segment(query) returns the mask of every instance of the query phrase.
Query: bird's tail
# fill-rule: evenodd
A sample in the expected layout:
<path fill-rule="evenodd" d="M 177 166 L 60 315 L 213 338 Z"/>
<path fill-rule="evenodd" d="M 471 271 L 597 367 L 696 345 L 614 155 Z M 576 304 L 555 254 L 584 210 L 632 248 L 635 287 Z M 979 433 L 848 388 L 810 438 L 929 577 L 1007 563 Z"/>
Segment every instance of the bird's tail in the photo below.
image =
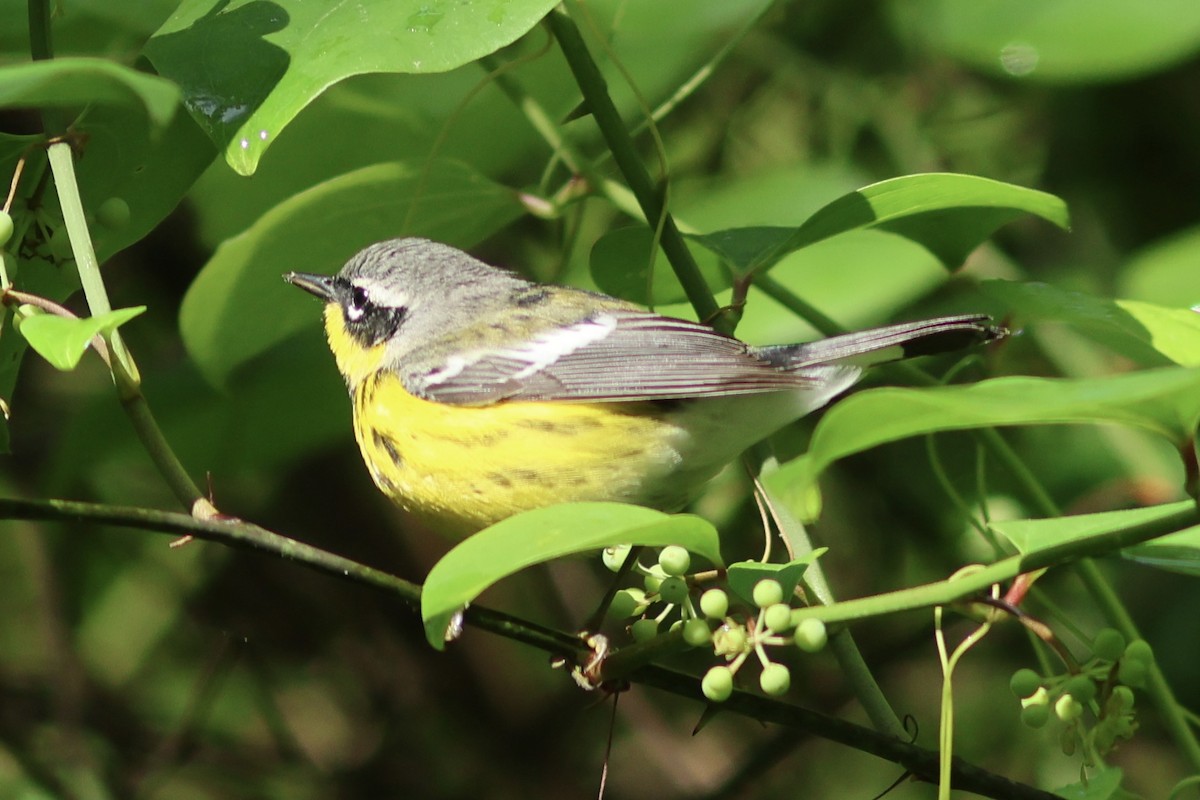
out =
<path fill-rule="evenodd" d="M 903 323 L 834 336 L 811 343 L 773 346 L 755 349 L 757 355 L 789 371 L 824 365 L 849 365 L 861 367 L 910 357 L 948 352 L 994 341 L 1009 335 L 1005 328 L 993 325 L 989 315 L 972 314 L 937 318 L 923 321 Z"/>

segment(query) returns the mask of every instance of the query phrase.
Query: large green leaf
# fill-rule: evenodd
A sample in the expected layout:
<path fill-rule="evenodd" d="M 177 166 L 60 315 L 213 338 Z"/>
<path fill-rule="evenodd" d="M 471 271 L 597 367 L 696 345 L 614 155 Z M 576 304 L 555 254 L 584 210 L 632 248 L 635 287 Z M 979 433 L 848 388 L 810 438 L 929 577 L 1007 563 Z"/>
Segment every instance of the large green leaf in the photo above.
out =
<path fill-rule="evenodd" d="M 0 106 L 84 111 L 72 127 L 79 136 L 77 176 L 85 207 L 91 213 L 109 198 L 119 197 L 129 205 L 130 219 L 117 230 L 96 226 L 93 232 L 98 256 L 103 259 L 145 236 L 173 209 L 212 158 L 215 151 L 188 116 L 175 113 L 181 100 L 178 87 L 166 80 L 99 59 L 65 58 L 0 68 Z"/>
<path fill-rule="evenodd" d="M 637 226 L 616 229 L 601 237 L 592 248 L 589 265 L 593 279 L 602 291 L 647 306 L 656 306 L 684 301 L 686 296 L 649 227 Z M 729 287 L 728 272 L 722 269 L 713 253 L 698 247 L 693 249 L 693 254 L 707 285 L 714 291 Z"/>
<path fill-rule="evenodd" d="M 1192 227 L 1147 246 L 1126 263 L 1118 276 L 1118 295 L 1174 307 L 1189 307 L 1200 306 L 1200 270 L 1196 269 L 1200 261 L 1200 227 Z"/>
<path fill-rule="evenodd" d="M 109 198 L 120 198 L 129 206 L 129 220 L 118 227 L 92 225 L 91 230 L 98 258 L 102 261 L 143 238 L 177 207 L 183 197 L 213 159 L 216 149 L 187 114 L 177 114 L 165 129 L 157 133 L 148 127 L 143 119 L 120 108 L 98 107 L 88 112 L 78 127 L 87 137 L 86 146 L 76 168 L 83 204 L 91 216 Z"/>
<path fill-rule="evenodd" d="M 992 523 L 992 528 L 1010 541 L 1022 555 L 1084 539 L 1106 532 L 1161 520 L 1196 508 L 1193 500 L 1142 508 L 1041 519 L 1004 520 Z M 1157 541 L 1162 542 L 1182 534 L 1182 532 Z"/>
<path fill-rule="evenodd" d="M 1192 0 L 1157 0 L 1145 3 L 1130 3 L 1125 0 L 894 0 L 889 4 L 901 32 L 911 40 L 994 73 L 1006 74 L 1034 81 L 1090 81 L 1122 79 L 1176 64 L 1200 50 L 1200 5 Z"/>
<path fill-rule="evenodd" d="M 1160 366 L 1171 363 L 1187 366 L 1200 366 L 1200 314 L 1189 309 L 1163 307 L 1149 303 L 1129 300 L 1113 300 L 1057 288 L 1046 284 L 1003 281 L 986 281 L 980 285 L 984 292 L 1004 302 L 1010 309 L 1016 324 L 1043 321 L 1059 321 L 1068 323 L 1134 361 L 1147 366 Z"/>
<path fill-rule="evenodd" d="M 717 531 L 709 522 L 692 515 L 670 515 L 644 507 L 604 502 L 566 504 L 529 511 L 502 521 L 466 539 L 444 556 L 430 571 L 422 589 L 422 613 L 428 640 L 439 649 L 443 648 L 448 624 L 452 617 L 492 584 L 526 567 L 568 555 L 624 544 L 652 546 L 680 545 L 718 565 L 722 564 Z"/>
<path fill-rule="evenodd" d="M 507 46 L 530 29 L 557 4 L 552 0 L 489 0 L 471 3 L 429 2 L 425 0 L 364 0 L 354 3 L 317 3 L 300 0 L 233 0 L 215 5 L 211 0 L 185 0 L 148 43 L 145 52 L 160 73 L 181 85 L 187 107 L 224 153 L 229 165 L 242 174 L 253 173 L 261 156 L 288 123 L 324 89 L 349 76 L 372 72 L 432 73 L 448 71 Z"/>
<path fill-rule="evenodd" d="M 433 162 L 425 168 L 393 163 L 363 168 L 318 185 L 276 206 L 240 235 L 223 242 L 191 286 L 181 308 L 180 326 L 187 348 L 207 378 L 221 385 L 232 370 L 302 329 L 319 325 L 319 312 L 311 300 L 282 282 L 282 273 L 293 270 L 328 273 L 336 271 L 354 252 L 373 242 L 403 235 L 421 235 L 467 248 L 511 221 L 522 212 L 515 193 L 474 173 L 469 167 L 451 162 Z"/>
<path fill-rule="evenodd" d="M 876 183 L 845 195 L 823 207 L 790 233 L 760 227 L 719 231 L 693 238 L 729 259 L 741 259 L 730 264 L 743 274 L 770 267 L 786 254 L 842 233 L 863 229 L 877 229 L 903 236 L 925 247 L 948 268 L 957 268 L 971 251 L 1002 226 L 1026 214 L 1038 215 L 1065 229 L 1070 226 L 1066 204 L 1054 195 L 981 177 L 947 173 L 909 175 Z"/>
<path fill-rule="evenodd" d="M 180 101 L 179 89 L 169 81 L 133 70 L 110 61 L 86 58 L 62 58 L 0 67 L 0 107 L 76 110 L 94 104 L 120 107 L 142 112 L 157 130 L 165 128 L 173 117 Z"/>
<path fill-rule="evenodd" d="M 1075 380 L 1015 377 L 999 378 L 968 386 L 925 388 L 882 388 L 862 392 L 834 405 L 816 426 L 808 454 L 783 466 L 765 480 L 804 518 L 813 518 L 816 511 L 815 483 L 822 471 L 838 459 L 891 441 L 934 432 L 994 426 L 1015 425 L 1116 423 L 1140 428 L 1162 436 L 1179 445 L 1191 438 L 1200 420 L 1200 369 L 1167 368 L 1101 378 Z"/>

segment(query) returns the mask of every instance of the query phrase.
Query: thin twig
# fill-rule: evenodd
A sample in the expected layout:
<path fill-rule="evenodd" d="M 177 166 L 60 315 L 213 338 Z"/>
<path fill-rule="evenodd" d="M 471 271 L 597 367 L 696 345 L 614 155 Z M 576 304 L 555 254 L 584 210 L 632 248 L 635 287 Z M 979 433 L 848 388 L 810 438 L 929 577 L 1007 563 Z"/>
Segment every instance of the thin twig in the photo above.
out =
<path fill-rule="evenodd" d="M 239 520 L 202 520 L 180 513 L 61 500 L 37 501 L 0 498 L 0 518 L 97 522 L 175 535 L 190 534 L 196 538 L 272 553 L 327 574 L 380 589 L 404 599 L 412 608 L 419 606 L 420 586 L 402 579 Z M 721 708 L 763 722 L 772 722 L 853 747 L 901 765 L 923 780 L 934 781 L 937 774 L 938 754 L 883 733 L 824 714 L 737 691 Z M 534 647 L 560 657 L 588 652 L 580 637 L 552 630 L 481 606 L 471 606 L 464 615 L 467 624 Z M 1053 796 L 957 760 L 954 765 L 954 782 L 957 787 L 1000 800 L 1050 800 Z M 644 664 L 625 677 L 630 681 L 703 702 L 697 678 Z M 678 632 L 657 639 L 669 639 Z"/>

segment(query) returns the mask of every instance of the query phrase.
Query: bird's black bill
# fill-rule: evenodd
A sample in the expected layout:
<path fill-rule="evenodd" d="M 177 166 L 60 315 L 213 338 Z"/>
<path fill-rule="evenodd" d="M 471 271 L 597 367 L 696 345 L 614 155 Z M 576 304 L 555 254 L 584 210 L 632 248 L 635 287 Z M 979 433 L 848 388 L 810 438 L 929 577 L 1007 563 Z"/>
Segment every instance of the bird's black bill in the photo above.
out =
<path fill-rule="evenodd" d="M 306 291 L 327 302 L 332 302 L 335 298 L 334 277 L 330 276 L 297 272 L 289 272 L 283 276 L 285 281 Z"/>

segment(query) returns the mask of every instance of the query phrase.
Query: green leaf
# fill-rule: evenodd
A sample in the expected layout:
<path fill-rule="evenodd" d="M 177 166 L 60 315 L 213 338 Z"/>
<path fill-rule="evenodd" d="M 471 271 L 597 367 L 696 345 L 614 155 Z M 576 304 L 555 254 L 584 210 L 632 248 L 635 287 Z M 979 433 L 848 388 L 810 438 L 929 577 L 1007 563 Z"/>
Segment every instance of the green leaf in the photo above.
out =
<path fill-rule="evenodd" d="M 1161 520 L 1195 508 L 1193 500 L 1142 508 L 1042 519 L 1009 520 L 993 522 L 991 527 L 1010 541 L 1020 553 L 1027 554 L 1094 536 L 1105 532 Z M 1156 541 L 1165 541 L 1183 533 L 1172 535 Z M 1200 531 L 1199 527 L 1188 531 Z"/>
<path fill-rule="evenodd" d="M 785 238 L 779 230 L 759 227 L 719 231 L 694 238 L 719 253 L 742 260 L 730 263 L 739 272 L 746 273 L 772 266 L 785 254 L 849 231 L 872 228 L 900 235 L 925 247 L 948 268 L 957 268 L 972 250 L 1002 226 L 1026 214 L 1035 214 L 1065 229 L 1069 227 L 1069 216 L 1064 202 L 1053 195 L 981 177 L 947 173 L 911 175 L 876 183 L 845 195 L 823 207 Z"/>
<path fill-rule="evenodd" d="M 425 168 L 398 163 L 374 165 L 334 178 L 293 196 L 268 212 L 241 234 L 222 243 L 184 297 L 180 318 L 181 332 L 189 352 L 208 379 L 220 386 L 234 369 L 301 330 L 319 325 L 320 311 L 313 300 L 285 284 L 280 276 L 288 270 L 335 273 L 354 252 L 376 241 L 403 235 L 422 235 L 462 247 L 471 246 L 520 215 L 522 209 L 513 191 L 487 180 L 460 163 L 434 161 Z"/>
<path fill-rule="evenodd" d="M 808 567 L 818 558 L 826 552 L 828 548 L 819 548 L 795 560 L 785 563 L 764 563 L 756 561 L 746 561 L 730 564 L 727 571 L 729 588 L 746 602 L 753 605 L 753 589 L 758 582 L 766 578 L 773 578 L 779 582 L 783 590 L 784 602 L 788 602 L 793 596 L 794 591 Z"/>
<path fill-rule="evenodd" d="M 1119 787 L 1123 777 L 1122 769 L 1114 767 L 1107 767 L 1098 772 L 1091 774 L 1086 782 L 1080 782 L 1061 787 L 1055 790 L 1053 794 L 1065 800 L 1125 800 L 1136 796 L 1129 794 Z"/>
<path fill-rule="evenodd" d="M 1200 368 L 1167 368 L 1100 378 L 1074 380 L 1016 377 L 997 378 L 968 386 L 925 388 L 882 388 L 861 392 L 835 404 L 816 425 L 808 454 L 785 465 L 766 478 L 767 484 L 805 518 L 813 518 L 812 491 L 821 472 L 837 459 L 895 440 L 934 432 L 1006 425 L 1080 424 L 1113 423 L 1144 429 L 1180 444 L 1190 439 L 1200 419 Z"/>
<path fill-rule="evenodd" d="M 0 108 L 52 108 L 72 110 L 91 105 L 113 106 L 137 109 L 147 116 L 156 130 L 161 130 L 169 124 L 180 102 L 180 92 L 172 82 L 104 60 L 84 58 L 59 58 L 0 68 Z"/>
<path fill-rule="evenodd" d="M 1158 367 L 1172 362 L 1184 366 L 1200 366 L 1200 314 L 1189 309 L 1170 308 L 1132 300 L 1113 300 L 1061 289 L 1045 284 L 1002 281 L 985 281 L 980 285 L 983 291 L 1007 304 L 1018 323 L 1045 321 L 1066 322 L 1139 364 Z"/>
<path fill-rule="evenodd" d="M 1200 526 L 1195 526 L 1160 538 L 1122 550 L 1120 555 L 1139 564 L 1195 577 L 1200 577 Z M 1195 502 L 1189 500 L 1173 505 L 1181 510 L 1195 507 Z"/>
<path fill-rule="evenodd" d="M 98 316 L 86 318 L 68 318 L 50 314 L 36 314 L 25 319 L 18 325 L 18 329 L 32 348 L 56 368 L 65 371 L 73 370 L 79 362 L 94 336 L 110 332 L 145 311 L 145 306 L 114 310 Z"/>
<path fill-rule="evenodd" d="M 113 254 L 142 239 L 175 209 L 196 180 L 213 160 L 216 151 L 199 128 L 185 113 L 176 115 L 163 132 L 152 131 L 141 117 L 113 107 L 99 107 L 89 111 L 77 128 L 87 136 L 86 149 L 76 168 L 82 199 L 90 216 L 109 198 L 120 198 L 128 204 L 131 213 L 128 222 L 116 229 L 93 223 L 91 229 L 98 258 L 103 261 Z"/>
<path fill-rule="evenodd" d="M 431 570 L 422 589 L 422 614 L 428 639 L 435 648 L 443 649 L 447 627 L 452 617 L 492 584 L 526 567 L 568 555 L 624 544 L 652 546 L 680 545 L 720 566 L 719 534 L 709 522 L 692 515 L 670 515 L 647 508 L 616 503 L 595 502 L 565 504 L 528 511 L 505 520 L 467 538 L 448 553 Z"/>
<path fill-rule="evenodd" d="M 300 111 L 329 86 L 352 75 L 375 72 L 443 73 L 500 49 L 523 35 L 557 4 L 554 0 L 490 0 L 480 3 L 432 3 L 425 0 L 368 0 L 356 3 L 315 3 L 302 0 L 234 0 L 214 6 L 211 0 L 185 0 L 145 47 L 145 52 L 160 73 L 182 86 L 186 107 L 223 152 L 228 163 L 241 174 L 252 175 L 262 154 Z"/>
<path fill-rule="evenodd" d="M 1146 247 L 1125 264 L 1118 276 L 1118 294 L 1134 299 L 1174 307 L 1200 306 L 1200 280 L 1197 275 L 1196 265 L 1200 262 L 1200 227 L 1192 227 Z"/>
<path fill-rule="evenodd" d="M 1200 50 L 1200 6 L 1192 0 L 1157 0 L 1151 3 L 1131 3 L 1123 0 L 980 0 L 894 0 L 889 4 L 898 29 L 911 41 L 993 73 L 1010 75 L 1027 81 L 1056 82 L 1096 81 L 1126 79 L 1180 62 Z"/>
<path fill-rule="evenodd" d="M 929 251 L 909 240 L 876 230 L 858 230 L 830 238 L 792 253 L 771 269 L 770 278 L 780 287 L 815 307 L 848 330 L 879 324 L 948 281 L 948 273 Z M 774 315 L 767 310 L 775 305 L 752 286 L 744 317 L 738 328 L 738 336 L 754 343 L 767 344 L 815 339 L 820 333 L 802 329 L 795 313 L 780 306 Z M 775 316 L 768 326 L 761 321 L 763 316 Z"/>
<path fill-rule="evenodd" d="M 593 247 L 590 256 L 591 275 L 599 288 L 606 293 L 647 306 L 655 306 L 686 301 L 686 295 L 648 226 L 638 226 L 614 230 L 600 238 Z M 715 292 L 730 285 L 728 272 L 722 269 L 712 253 L 702 248 L 696 248 L 694 255 L 707 284 Z"/>

